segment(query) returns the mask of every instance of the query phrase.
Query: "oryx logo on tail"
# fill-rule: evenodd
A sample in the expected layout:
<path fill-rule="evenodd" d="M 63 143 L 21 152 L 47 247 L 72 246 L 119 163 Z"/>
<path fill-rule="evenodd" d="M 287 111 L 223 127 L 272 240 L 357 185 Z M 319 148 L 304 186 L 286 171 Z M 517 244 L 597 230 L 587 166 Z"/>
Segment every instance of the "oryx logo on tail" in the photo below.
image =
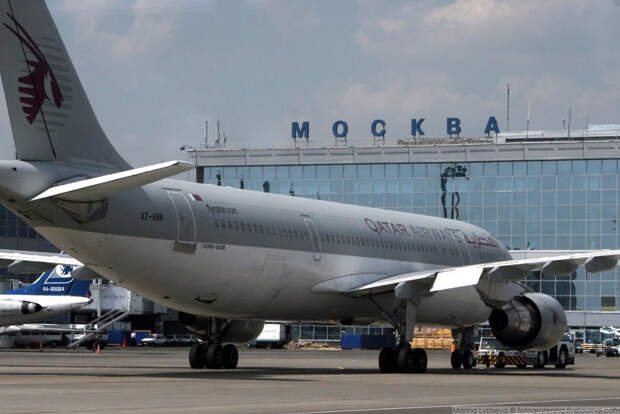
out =
<path fill-rule="evenodd" d="M 33 123 L 45 101 L 53 99 L 55 105 L 59 108 L 62 106 L 63 98 L 59 85 L 51 68 L 45 57 L 32 38 L 11 13 L 6 13 L 15 25 L 15 29 L 6 23 L 2 24 L 20 40 L 26 61 L 30 72 L 29 74 L 18 78 L 20 83 L 19 92 L 23 94 L 19 101 L 23 104 L 22 109 L 28 121 Z M 34 59 L 29 58 L 26 54 L 26 48 L 34 58 Z"/>

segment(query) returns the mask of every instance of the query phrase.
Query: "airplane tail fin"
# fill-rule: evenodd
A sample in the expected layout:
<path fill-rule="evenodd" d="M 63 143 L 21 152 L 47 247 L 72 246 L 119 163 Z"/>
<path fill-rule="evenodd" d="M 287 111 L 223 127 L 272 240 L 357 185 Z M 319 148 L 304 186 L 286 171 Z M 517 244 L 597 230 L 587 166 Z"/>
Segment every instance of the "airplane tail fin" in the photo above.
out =
<path fill-rule="evenodd" d="M 47 161 L 51 160 L 68 161 L 88 161 L 115 170 L 123 170 L 130 167 L 109 142 L 94 113 L 44 0 L 0 0 L 0 69 L 14 140 L 17 159 L 28 161 Z"/>
<path fill-rule="evenodd" d="M 34 282 L 30 285 L 6 292 L 3 294 L 38 295 L 73 296 L 88 296 L 91 280 L 76 280 L 71 277 L 71 272 L 74 268 L 73 266 L 59 265 L 53 269 L 45 272 Z"/>

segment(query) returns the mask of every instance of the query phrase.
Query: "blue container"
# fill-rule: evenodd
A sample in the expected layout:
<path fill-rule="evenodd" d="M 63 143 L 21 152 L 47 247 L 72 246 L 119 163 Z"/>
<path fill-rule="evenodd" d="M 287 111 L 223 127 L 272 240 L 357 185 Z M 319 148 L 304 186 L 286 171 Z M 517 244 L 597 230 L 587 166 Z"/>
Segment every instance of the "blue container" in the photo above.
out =
<path fill-rule="evenodd" d="M 108 343 L 111 344 L 122 344 L 123 338 L 125 338 L 125 332 L 118 330 L 110 330 L 107 332 L 108 336 Z"/>
<path fill-rule="evenodd" d="M 361 348 L 362 346 L 362 335 L 360 334 L 343 334 L 341 338 L 341 349 L 348 349 Z"/>
<path fill-rule="evenodd" d="M 361 349 L 380 349 L 386 347 L 395 347 L 395 336 L 391 334 L 384 335 L 361 335 Z"/>

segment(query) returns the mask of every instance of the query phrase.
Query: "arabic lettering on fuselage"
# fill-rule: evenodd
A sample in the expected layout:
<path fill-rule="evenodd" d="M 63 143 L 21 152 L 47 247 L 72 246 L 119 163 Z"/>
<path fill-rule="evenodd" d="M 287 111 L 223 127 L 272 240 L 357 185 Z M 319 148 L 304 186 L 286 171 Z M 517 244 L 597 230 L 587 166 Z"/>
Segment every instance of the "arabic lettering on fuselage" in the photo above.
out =
<path fill-rule="evenodd" d="M 421 238 L 438 241 L 447 240 L 453 240 L 459 243 L 466 243 L 479 246 L 500 247 L 492 238 L 474 233 L 467 233 L 461 230 L 451 229 L 444 229 L 432 228 L 416 225 L 404 225 L 404 224 L 378 220 L 373 220 L 369 218 L 364 218 L 365 223 L 370 230 L 378 234 L 388 234 L 414 238 Z"/>

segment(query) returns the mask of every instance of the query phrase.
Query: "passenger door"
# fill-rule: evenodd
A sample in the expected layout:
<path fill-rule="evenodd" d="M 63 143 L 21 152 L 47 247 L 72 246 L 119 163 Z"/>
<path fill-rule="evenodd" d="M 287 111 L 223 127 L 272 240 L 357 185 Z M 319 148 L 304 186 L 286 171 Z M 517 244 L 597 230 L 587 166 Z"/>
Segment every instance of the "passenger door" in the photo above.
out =
<path fill-rule="evenodd" d="M 185 194 L 180 191 L 168 190 L 167 193 L 171 201 L 176 214 L 177 226 L 176 243 L 184 245 L 195 245 L 196 241 L 196 231 L 195 218 L 190 204 Z"/>
<path fill-rule="evenodd" d="M 310 240 L 312 245 L 313 251 L 313 259 L 317 262 L 321 260 L 321 250 L 320 239 L 314 222 L 310 216 L 306 215 L 302 215 L 307 228 L 310 235 Z"/>

